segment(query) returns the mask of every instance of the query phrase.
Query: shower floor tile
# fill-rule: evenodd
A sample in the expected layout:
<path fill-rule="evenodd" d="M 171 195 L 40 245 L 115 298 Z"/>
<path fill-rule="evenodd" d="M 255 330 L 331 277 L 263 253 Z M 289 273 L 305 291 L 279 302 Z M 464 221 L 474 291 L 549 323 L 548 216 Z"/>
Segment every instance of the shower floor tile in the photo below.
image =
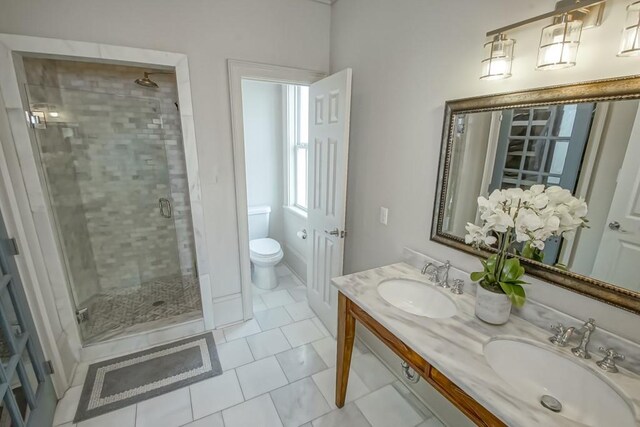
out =
<path fill-rule="evenodd" d="M 183 322 L 201 317 L 201 304 L 198 278 L 187 276 L 176 276 L 156 280 L 144 283 L 137 287 L 128 289 L 107 291 L 92 298 L 87 305 L 90 319 L 81 325 L 86 343 L 98 342 L 118 336 L 126 335 L 150 329 L 156 328 L 166 320 Z"/>

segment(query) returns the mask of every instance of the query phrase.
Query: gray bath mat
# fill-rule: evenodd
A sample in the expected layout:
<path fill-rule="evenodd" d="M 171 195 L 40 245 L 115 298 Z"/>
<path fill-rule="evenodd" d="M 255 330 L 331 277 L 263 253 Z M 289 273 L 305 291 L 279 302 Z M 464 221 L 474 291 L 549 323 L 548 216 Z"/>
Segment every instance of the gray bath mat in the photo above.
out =
<path fill-rule="evenodd" d="M 212 333 L 207 333 L 128 355 L 89 365 L 74 423 L 90 418 L 160 395 L 208 378 L 220 375 L 222 371 Z"/>

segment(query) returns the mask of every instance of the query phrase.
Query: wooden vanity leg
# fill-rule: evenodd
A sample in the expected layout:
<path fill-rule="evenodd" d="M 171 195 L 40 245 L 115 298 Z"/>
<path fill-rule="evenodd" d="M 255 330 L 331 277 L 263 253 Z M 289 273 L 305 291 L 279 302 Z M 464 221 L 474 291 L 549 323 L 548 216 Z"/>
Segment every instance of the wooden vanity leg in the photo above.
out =
<path fill-rule="evenodd" d="M 338 302 L 337 352 L 336 375 L 336 384 L 335 403 L 338 408 L 343 408 L 346 396 L 350 366 L 355 335 L 355 319 L 351 313 L 350 307 L 351 301 L 339 291 Z"/>

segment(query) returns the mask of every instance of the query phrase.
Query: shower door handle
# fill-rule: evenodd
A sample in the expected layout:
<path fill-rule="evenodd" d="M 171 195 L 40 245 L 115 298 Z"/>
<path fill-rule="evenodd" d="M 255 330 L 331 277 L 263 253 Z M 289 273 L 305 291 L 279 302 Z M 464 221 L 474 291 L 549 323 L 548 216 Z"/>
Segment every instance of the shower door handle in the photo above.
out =
<path fill-rule="evenodd" d="M 171 218 L 172 216 L 172 209 L 170 200 L 166 198 L 160 198 L 159 200 L 160 214 L 162 217 L 167 218 Z"/>

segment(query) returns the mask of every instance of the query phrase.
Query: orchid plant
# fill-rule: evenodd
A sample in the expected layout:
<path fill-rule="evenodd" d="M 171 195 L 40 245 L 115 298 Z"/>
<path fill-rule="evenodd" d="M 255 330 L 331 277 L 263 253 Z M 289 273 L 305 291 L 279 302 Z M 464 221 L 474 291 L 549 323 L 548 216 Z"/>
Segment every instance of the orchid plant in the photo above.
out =
<path fill-rule="evenodd" d="M 538 261 L 542 261 L 545 241 L 554 236 L 569 237 L 576 229 L 586 226 L 587 205 L 584 200 L 574 197 L 569 190 L 556 186 L 533 185 L 528 189 L 515 188 L 493 191 L 488 198 L 478 197 L 481 227 L 469 222 L 466 227 L 467 233 L 465 240 L 467 244 L 473 244 L 477 249 L 481 246 L 496 247 L 498 253 L 490 256 L 487 260 L 482 260 L 483 271 L 471 273 L 471 280 L 476 281 L 487 290 L 506 294 L 517 308 L 524 304 L 526 297 L 523 285 L 527 283 L 521 279 L 526 271 L 515 254 Z"/>

